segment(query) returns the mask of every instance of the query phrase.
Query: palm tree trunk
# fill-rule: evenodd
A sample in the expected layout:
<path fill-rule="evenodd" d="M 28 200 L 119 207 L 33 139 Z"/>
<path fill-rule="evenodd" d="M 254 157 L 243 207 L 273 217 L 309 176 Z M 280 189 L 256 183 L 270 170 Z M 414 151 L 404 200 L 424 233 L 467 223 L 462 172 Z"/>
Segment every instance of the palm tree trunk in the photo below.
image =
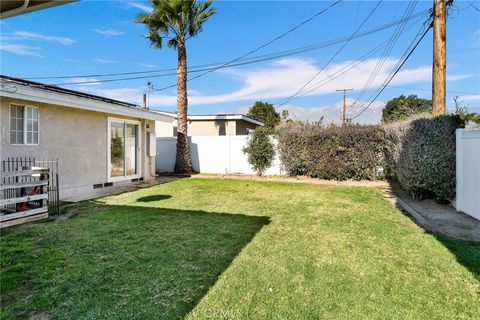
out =
<path fill-rule="evenodd" d="M 193 171 L 191 161 L 187 133 L 187 107 L 188 103 L 187 96 L 187 65 L 186 48 L 184 43 L 180 43 L 177 48 L 178 55 L 177 78 L 177 132 L 176 155 L 176 160 L 174 170 L 175 173 L 190 173 Z"/>

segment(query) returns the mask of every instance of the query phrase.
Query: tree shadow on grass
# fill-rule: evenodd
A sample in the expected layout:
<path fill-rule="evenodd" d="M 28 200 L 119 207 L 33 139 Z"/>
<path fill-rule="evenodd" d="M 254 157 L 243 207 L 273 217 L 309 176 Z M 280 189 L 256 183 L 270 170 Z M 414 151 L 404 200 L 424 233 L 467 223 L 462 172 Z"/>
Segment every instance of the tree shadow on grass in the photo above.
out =
<path fill-rule="evenodd" d="M 236 214 L 140 207 L 105 205 L 92 202 L 82 205 L 82 212 L 89 212 L 59 224 L 45 224 L 32 228 L 24 228 L 3 236 L 1 245 L 12 249 L 3 254 L 2 273 L 2 310 L 7 318 L 22 318 L 45 312 L 54 318 L 108 318 L 177 319 L 186 316 L 214 284 L 220 275 L 262 227 L 269 223 L 269 218 Z"/>
<path fill-rule="evenodd" d="M 455 255 L 457 261 L 466 268 L 473 274 L 476 279 L 480 281 L 480 241 L 470 241 L 450 238 L 442 235 L 434 234 L 438 241 L 439 241 L 448 249 Z"/>
<path fill-rule="evenodd" d="M 157 195 L 153 195 L 141 197 L 137 199 L 137 201 L 142 202 L 151 202 L 165 200 L 171 198 L 171 196 L 169 195 L 164 195 L 161 194 Z"/>

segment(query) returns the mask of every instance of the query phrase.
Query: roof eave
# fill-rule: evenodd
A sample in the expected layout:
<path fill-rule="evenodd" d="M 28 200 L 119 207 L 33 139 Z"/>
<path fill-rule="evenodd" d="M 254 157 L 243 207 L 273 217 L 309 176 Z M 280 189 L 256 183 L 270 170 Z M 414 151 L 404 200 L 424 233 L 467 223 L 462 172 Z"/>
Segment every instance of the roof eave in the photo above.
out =
<path fill-rule="evenodd" d="M 9 91 L 5 89 L 0 91 L 0 96 L 5 97 L 37 102 L 79 109 L 87 110 L 112 114 L 122 116 L 126 116 L 150 120 L 170 122 L 172 120 L 168 116 L 156 113 L 146 110 L 139 109 L 131 107 L 127 107 L 96 100 L 80 97 L 69 96 L 69 95 L 40 90 L 21 86 L 19 86 L 13 91 Z"/>

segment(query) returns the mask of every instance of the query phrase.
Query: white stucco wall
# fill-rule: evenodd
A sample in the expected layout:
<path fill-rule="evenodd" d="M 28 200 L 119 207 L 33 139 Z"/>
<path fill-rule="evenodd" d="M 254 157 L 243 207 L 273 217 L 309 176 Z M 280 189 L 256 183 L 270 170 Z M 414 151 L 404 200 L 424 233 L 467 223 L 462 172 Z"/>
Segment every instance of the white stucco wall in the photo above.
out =
<path fill-rule="evenodd" d="M 121 118 L 117 115 L 112 115 L 105 113 L 89 111 L 11 98 L 1 97 L 0 120 L 1 127 L 0 148 L 0 160 L 12 157 L 59 158 L 59 181 L 61 198 L 76 196 L 83 194 L 94 193 L 93 184 L 107 183 L 107 157 L 107 135 L 108 129 L 107 120 L 109 116 Z M 39 145 L 11 145 L 9 139 L 9 116 L 11 103 L 39 107 Z M 153 133 L 155 129 L 155 120 L 144 120 L 125 117 L 127 119 L 142 121 L 141 130 L 141 157 L 140 161 L 141 167 L 140 175 L 147 181 L 154 180 L 155 164 L 155 158 L 146 156 L 146 125 L 148 124 Z M 115 182 L 114 186 L 132 182 L 129 179 L 122 182 Z"/>
<path fill-rule="evenodd" d="M 248 174 L 255 174 L 248 161 L 247 157 L 242 150 L 247 142 L 248 136 L 195 136 L 189 138 L 190 149 L 192 164 L 194 171 L 202 173 L 231 174 L 235 173 Z M 157 137 L 157 145 L 156 168 L 157 172 L 172 172 L 174 167 L 175 159 L 176 138 L 170 137 Z M 279 175 L 284 174 L 281 168 L 280 160 L 277 155 L 274 161 L 273 165 L 266 171 L 265 175 Z"/>
<path fill-rule="evenodd" d="M 480 220 L 480 129 L 457 129 L 456 134 L 456 173 L 457 177 L 456 196 L 456 204 L 457 210 L 462 211 L 471 216 L 479 220 Z"/>

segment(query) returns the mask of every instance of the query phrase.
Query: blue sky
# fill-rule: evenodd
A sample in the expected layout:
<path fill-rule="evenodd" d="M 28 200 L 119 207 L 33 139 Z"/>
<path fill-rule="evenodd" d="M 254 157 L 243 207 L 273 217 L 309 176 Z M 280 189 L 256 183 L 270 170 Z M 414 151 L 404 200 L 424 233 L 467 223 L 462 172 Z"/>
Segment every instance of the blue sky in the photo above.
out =
<path fill-rule="evenodd" d="M 161 50 L 152 48 L 144 37 L 146 28 L 133 22 L 136 15 L 148 9 L 149 3 L 140 1 L 82 1 L 4 20 L 0 24 L 1 73 L 24 78 L 47 76 L 72 76 L 65 79 L 46 79 L 37 81 L 56 84 L 117 78 L 126 76 L 104 78 L 92 75 L 110 73 L 146 71 L 175 68 L 177 59 L 176 52 L 166 47 Z M 189 83 L 189 110 L 191 114 L 204 114 L 220 112 L 244 112 L 256 99 L 276 103 L 300 89 L 341 47 L 342 43 L 329 47 L 258 63 L 218 70 Z M 283 1 L 218 1 L 213 4 L 218 11 L 206 24 L 202 33 L 187 43 L 188 64 L 192 66 L 228 61 L 234 59 L 276 37 L 332 3 L 321 1 L 297 2 Z M 369 90 L 363 96 L 359 95 L 381 55 L 381 50 L 336 79 L 285 105 L 293 117 L 305 120 L 316 120 L 323 115 L 327 121 L 339 121 L 341 95 L 334 89 L 347 87 L 355 90 L 348 93 L 349 115 L 354 115 L 382 83 L 419 30 L 427 14 L 411 22 L 409 29 L 402 33 Z M 447 60 L 448 89 L 447 104 L 451 109 L 454 96 L 459 96 L 466 106 L 480 108 L 480 14 L 465 1 L 457 1 L 448 21 Z M 252 55 L 257 56 L 306 46 L 352 34 L 376 5 L 376 1 L 343 1 L 302 27 Z M 394 80 L 363 117 L 363 122 L 377 122 L 383 103 L 400 94 L 415 94 L 430 99 L 432 50 L 432 36 L 430 32 Z M 66 87 L 141 104 L 141 95 L 146 89 L 146 82 L 151 81 L 156 89 L 176 83 L 175 75 L 117 82 L 64 85 Z M 395 27 L 371 35 L 352 40 L 314 80 L 312 85 L 345 66 L 356 61 L 364 54 L 392 36 Z M 359 31 L 365 31 L 400 19 L 408 5 L 408 1 L 383 1 Z M 151 94 L 151 108 L 175 111 L 176 96 L 175 87 Z M 419 1 L 413 12 L 426 11 L 431 5 L 432 1 Z M 417 90 L 398 88 L 392 86 L 421 89 Z M 472 3 L 480 8 L 480 0 Z M 360 101 L 352 106 L 355 99 Z"/>

